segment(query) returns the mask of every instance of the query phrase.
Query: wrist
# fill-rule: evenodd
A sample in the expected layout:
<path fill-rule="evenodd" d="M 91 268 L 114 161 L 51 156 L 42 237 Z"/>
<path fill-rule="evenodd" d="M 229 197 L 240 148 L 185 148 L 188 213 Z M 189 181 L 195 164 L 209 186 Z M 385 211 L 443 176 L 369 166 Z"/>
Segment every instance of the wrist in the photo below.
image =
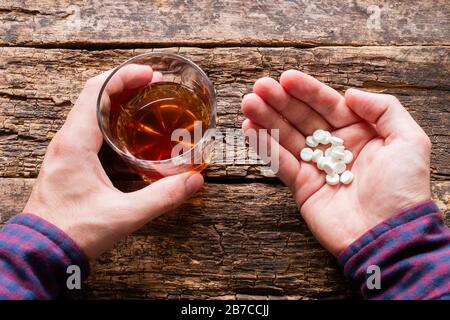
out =
<path fill-rule="evenodd" d="M 427 200 L 421 201 L 400 210 L 389 218 L 382 220 L 378 223 L 374 224 L 359 236 L 347 240 L 348 244 L 344 246 L 343 245 L 341 250 L 337 252 L 336 256 L 341 260 L 344 253 L 349 251 L 356 252 L 371 241 L 376 240 L 378 236 L 391 229 L 402 225 L 422 215 L 427 214 L 430 212 L 435 212 L 439 210 L 431 199 Z"/>
<path fill-rule="evenodd" d="M 448 287 L 438 285 L 438 281 L 446 278 L 445 273 L 448 269 L 446 261 L 450 247 L 450 233 L 436 204 L 429 200 L 404 209 L 394 216 L 386 220 L 367 232 L 339 254 L 338 261 L 346 276 L 352 283 L 358 287 L 365 298 L 380 299 L 432 299 L 439 298 Z M 368 284 L 376 271 L 380 285 L 375 289 Z M 427 269 L 426 278 L 416 277 Z M 374 271 L 374 267 L 378 270 Z"/>

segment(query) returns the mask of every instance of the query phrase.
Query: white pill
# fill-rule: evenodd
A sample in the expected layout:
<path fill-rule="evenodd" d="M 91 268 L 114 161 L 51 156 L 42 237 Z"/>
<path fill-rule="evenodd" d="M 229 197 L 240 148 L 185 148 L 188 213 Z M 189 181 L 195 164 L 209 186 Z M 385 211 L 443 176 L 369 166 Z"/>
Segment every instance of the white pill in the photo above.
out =
<path fill-rule="evenodd" d="M 331 157 L 335 160 L 341 160 L 343 159 L 345 154 L 344 151 L 337 150 L 333 148 L 331 152 Z"/>
<path fill-rule="evenodd" d="M 332 149 L 331 147 L 326 149 L 324 154 L 326 158 L 327 157 L 331 157 L 331 153 Z"/>
<path fill-rule="evenodd" d="M 328 173 L 326 176 L 326 180 L 327 184 L 332 185 L 337 185 L 339 182 L 339 175 L 334 173 L 334 174 L 329 175 Z"/>
<path fill-rule="evenodd" d="M 317 162 L 319 158 L 323 157 L 323 151 L 319 149 L 317 149 L 313 151 L 312 160 L 313 162 Z"/>
<path fill-rule="evenodd" d="M 333 151 L 345 152 L 343 151 L 345 151 L 345 147 L 343 146 L 333 146 L 331 147 Z"/>
<path fill-rule="evenodd" d="M 314 136 L 308 136 L 306 139 L 306 144 L 310 147 L 317 147 L 318 143 L 313 137 Z"/>
<path fill-rule="evenodd" d="M 342 173 L 340 177 L 340 181 L 344 184 L 348 184 L 351 183 L 354 177 L 354 176 L 351 172 L 347 170 Z"/>
<path fill-rule="evenodd" d="M 323 163 L 323 170 L 329 175 L 331 175 L 335 173 L 335 166 L 333 162 L 328 159 Z"/>
<path fill-rule="evenodd" d="M 313 157 L 314 151 L 310 148 L 303 148 L 300 153 L 300 156 L 303 161 L 311 161 L 312 157 Z"/>
<path fill-rule="evenodd" d="M 343 159 L 346 164 L 351 163 L 353 159 L 353 153 L 351 151 L 347 150 L 345 150 L 344 153 L 344 157 Z"/>
<path fill-rule="evenodd" d="M 321 141 L 321 140 L 324 135 L 325 131 L 321 129 L 319 129 L 315 131 L 314 130 L 313 137 L 317 142 Z"/>
<path fill-rule="evenodd" d="M 346 169 L 346 166 L 344 162 L 340 161 L 341 162 L 336 162 L 334 165 L 334 172 L 338 174 L 339 174 L 343 173 Z"/>
<path fill-rule="evenodd" d="M 334 146 L 342 146 L 344 142 L 344 140 L 338 137 L 334 136 L 333 136 L 329 139 L 330 141 L 330 143 Z"/>
<path fill-rule="evenodd" d="M 327 158 L 326 157 L 322 157 L 318 159 L 317 164 L 318 169 L 323 170 L 323 166 Z"/>
<path fill-rule="evenodd" d="M 321 138 L 319 142 L 320 142 L 320 143 L 325 145 L 330 143 L 330 139 L 332 136 L 330 132 L 326 131 L 324 131 Z"/>

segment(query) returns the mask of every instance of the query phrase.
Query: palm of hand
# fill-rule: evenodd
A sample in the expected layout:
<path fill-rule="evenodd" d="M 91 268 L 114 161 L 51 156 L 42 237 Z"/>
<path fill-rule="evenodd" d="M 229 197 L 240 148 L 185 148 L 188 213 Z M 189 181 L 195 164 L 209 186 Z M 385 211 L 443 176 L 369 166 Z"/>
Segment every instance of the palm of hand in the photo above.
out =
<path fill-rule="evenodd" d="M 264 78 L 255 83 L 254 93 L 245 97 L 242 106 L 244 114 L 250 119 L 243 123 L 244 132 L 251 128 L 279 129 L 280 156 L 278 176 L 291 190 L 303 216 L 312 232 L 323 246 L 336 255 L 365 232 L 407 206 L 430 198 L 429 187 L 428 166 L 429 142 L 419 127 L 411 125 L 411 139 L 395 138 L 385 135 L 385 128 L 376 126 L 363 119 L 348 107 L 344 98 L 340 94 L 311 77 L 296 71 L 287 71 L 281 78 L 281 85 L 272 79 Z M 325 174 L 318 170 L 315 163 L 299 161 L 299 152 L 304 146 L 305 136 L 320 128 L 331 131 L 331 133 L 344 139 L 346 148 L 353 152 L 354 158 L 349 168 L 355 176 L 354 181 L 349 185 L 330 186 L 325 183 Z M 365 110 L 360 106 L 367 114 L 367 119 L 379 120 L 381 116 L 372 114 L 373 110 Z M 370 94 L 381 98 L 377 105 L 383 106 L 389 96 Z M 362 101 L 350 101 L 365 104 L 369 103 Z M 403 119 L 399 119 L 401 128 Z"/>
<path fill-rule="evenodd" d="M 421 161 L 421 154 L 412 154 L 414 146 L 409 146 L 402 143 L 386 144 L 384 139 L 376 135 L 364 144 L 351 165 L 351 170 L 355 177 L 354 181 L 349 185 L 328 186 L 325 182 L 317 191 L 307 190 L 311 194 L 301 207 L 302 214 L 309 217 L 309 225 L 313 232 L 318 235 L 318 240 L 333 253 L 337 254 L 367 231 L 407 206 L 426 200 L 429 196 L 427 161 Z M 367 136 L 368 132 L 359 132 L 356 137 Z M 297 190 L 305 186 L 300 182 L 294 186 Z M 418 162 L 411 164 L 411 158 L 417 157 Z M 421 163 L 417 167 L 416 163 Z"/>

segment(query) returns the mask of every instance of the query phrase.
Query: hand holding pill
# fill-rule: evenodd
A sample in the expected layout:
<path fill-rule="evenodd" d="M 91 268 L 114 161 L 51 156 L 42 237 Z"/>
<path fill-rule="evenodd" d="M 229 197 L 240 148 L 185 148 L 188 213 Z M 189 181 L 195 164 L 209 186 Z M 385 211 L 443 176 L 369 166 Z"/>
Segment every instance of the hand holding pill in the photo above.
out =
<path fill-rule="evenodd" d="M 332 136 L 330 132 L 321 129 L 317 129 L 312 136 L 308 136 L 306 139 L 306 144 L 310 146 L 317 146 L 320 144 L 326 145 L 331 143 L 331 147 L 327 148 L 324 154 L 321 149 L 312 150 L 311 148 L 307 147 L 303 148 L 300 152 L 300 158 L 306 162 L 311 161 L 316 162 L 319 170 L 323 170 L 327 174 L 325 181 L 330 185 L 336 185 L 340 182 L 346 184 L 352 183 L 353 175 L 350 171 L 346 170 L 346 165 L 352 161 L 353 155 L 351 151 L 345 149 L 344 145 L 344 140 L 338 137 Z M 345 173 L 343 180 L 342 178 L 338 175 Z M 310 144 L 307 143 L 309 139 Z"/>
<path fill-rule="evenodd" d="M 395 97 L 389 95 L 371 93 L 350 89 L 343 95 L 312 77 L 299 71 L 289 70 L 282 74 L 279 82 L 271 78 L 261 78 L 255 83 L 252 93 L 245 96 L 242 102 L 242 111 L 247 118 L 242 125 L 244 133 L 250 129 L 279 129 L 279 169 L 276 174 L 292 193 L 308 226 L 323 246 L 336 255 L 368 230 L 408 206 L 430 199 L 429 170 L 430 140 L 421 128 Z M 260 137 L 271 143 L 278 143 L 265 130 L 267 137 Z"/>

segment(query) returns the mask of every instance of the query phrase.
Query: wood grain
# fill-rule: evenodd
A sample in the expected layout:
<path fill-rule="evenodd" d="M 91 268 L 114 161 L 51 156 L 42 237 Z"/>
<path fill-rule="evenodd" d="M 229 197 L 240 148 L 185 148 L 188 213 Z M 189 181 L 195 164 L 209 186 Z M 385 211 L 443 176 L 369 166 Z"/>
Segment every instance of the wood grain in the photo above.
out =
<path fill-rule="evenodd" d="M 315 45 L 448 45 L 450 36 L 450 7 L 447 0 L 422 1 L 352 0 L 339 1 L 325 0 L 274 1 L 270 0 L 250 1 L 235 0 L 221 1 L 198 0 L 114 1 L 87 0 L 83 1 L 23 0 L 18 1 L 0 0 L 0 44 L 12 46 L 74 47 L 81 48 L 159 46 L 187 45 L 191 46 L 256 45 L 310 46 Z"/>
<path fill-rule="evenodd" d="M 309 73 L 342 92 L 350 87 L 395 94 L 429 135 L 433 143 L 431 167 L 433 196 L 450 226 L 450 151 L 449 147 L 450 109 L 450 8 L 448 1 L 350 0 L 240 1 L 176 0 L 138 1 L 0 0 L 0 199 L 3 206 L 0 216 L 0 226 L 23 208 L 39 170 L 47 145 L 61 125 L 87 79 L 137 54 L 157 49 L 183 54 L 200 65 L 212 79 L 218 92 L 218 127 L 220 132 L 239 129 L 241 121 L 240 100 L 251 88 L 255 80 L 262 76 L 278 77 L 285 69 L 296 68 Z M 314 239 L 301 218 L 290 194 L 244 144 L 241 133 L 237 132 L 238 144 L 227 161 L 215 161 L 204 172 L 209 183 L 182 207 L 154 221 L 127 238 L 94 262 L 92 275 L 81 292 L 67 298 L 152 298 L 167 299 L 190 298 L 241 299 L 322 299 L 355 297 L 356 293 L 346 283 L 333 258 Z M 103 164 L 119 189 L 130 192 L 143 185 L 109 148 L 105 147 L 99 152 Z M 230 143 L 221 139 L 218 143 L 223 149 Z"/>
<path fill-rule="evenodd" d="M 357 294 L 345 282 L 334 258 L 319 245 L 308 230 L 288 190 L 283 186 L 258 183 L 244 184 L 221 184 L 207 183 L 203 189 L 179 209 L 157 219 L 119 243 L 113 250 L 103 255 L 93 263 L 93 272 L 84 289 L 69 298 L 157 298 L 162 299 L 185 298 L 247 299 L 252 298 L 317 299 L 353 297 Z M 0 183 L 0 201 L 3 205 L 0 222 L 4 222 L 10 217 L 21 210 L 31 190 L 34 179 L 12 178 L 1 178 Z M 432 185 L 433 197 L 446 217 L 447 224 L 450 225 L 450 182 L 434 181 Z M 139 182 L 122 182 L 115 183 L 123 191 L 135 190 L 143 185 Z M 227 203 L 226 208 L 222 205 L 225 198 Z"/>
<path fill-rule="evenodd" d="M 300 69 L 322 80 L 342 92 L 349 87 L 354 87 L 397 95 L 430 137 L 433 143 L 431 168 L 433 179 L 448 180 L 450 175 L 449 149 L 450 103 L 450 48 L 442 47 L 323 47 L 310 49 L 282 48 L 167 48 L 163 50 L 181 53 L 198 63 L 212 79 L 218 92 L 218 127 L 221 132 L 236 129 L 237 148 L 230 149 L 231 159 L 213 163 L 204 173 L 211 179 L 221 177 L 244 179 L 264 178 L 273 176 L 245 145 L 239 130 L 243 117 L 240 111 L 240 102 L 243 95 L 251 91 L 254 81 L 261 76 L 271 76 L 276 78 L 285 70 L 291 68 Z M 49 141 L 62 124 L 84 83 L 88 78 L 114 66 L 133 55 L 149 51 L 145 49 L 88 51 L 55 49 L 49 50 L 29 48 L 10 48 L 2 47 L 0 54 L 0 177 L 36 177 Z M 102 161 L 111 177 L 129 180 L 136 178 L 111 150 L 104 148 L 101 153 Z M 221 139 L 218 143 L 225 151 L 227 142 Z"/>

